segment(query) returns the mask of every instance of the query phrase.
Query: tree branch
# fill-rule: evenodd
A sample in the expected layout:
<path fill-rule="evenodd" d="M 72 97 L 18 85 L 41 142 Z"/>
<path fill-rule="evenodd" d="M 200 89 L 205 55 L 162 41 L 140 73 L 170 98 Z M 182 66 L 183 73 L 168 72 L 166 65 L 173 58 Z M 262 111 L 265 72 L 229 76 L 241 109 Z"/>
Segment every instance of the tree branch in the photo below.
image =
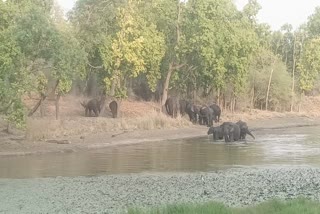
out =
<path fill-rule="evenodd" d="M 94 66 L 89 63 L 87 63 L 90 67 L 95 69 L 99 69 L 103 68 L 103 65 L 98 66 Z"/>

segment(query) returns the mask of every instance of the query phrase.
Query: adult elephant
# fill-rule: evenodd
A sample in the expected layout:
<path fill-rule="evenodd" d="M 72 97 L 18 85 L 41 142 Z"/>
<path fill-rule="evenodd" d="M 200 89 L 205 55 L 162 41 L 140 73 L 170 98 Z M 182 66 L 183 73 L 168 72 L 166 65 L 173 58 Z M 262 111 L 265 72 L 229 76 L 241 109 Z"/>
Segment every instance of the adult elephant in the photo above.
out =
<path fill-rule="evenodd" d="M 211 127 L 213 124 L 213 119 L 214 113 L 212 108 L 211 110 L 211 108 L 207 106 L 204 106 L 200 108 L 199 115 L 199 121 L 200 125 L 208 125 L 206 126 Z"/>
<path fill-rule="evenodd" d="M 245 140 L 246 136 L 246 134 L 248 134 L 254 139 L 255 139 L 254 135 L 251 133 L 248 127 L 246 122 L 240 120 L 236 123 L 240 128 L 240 139 L 241 139 Z"/>
<path fill-rule="evenodd" d="M 175 97 L 170 97 L 166 100 L 165 105 L 165 107 L 167 112 L 171 117 L 176 118 L 178 113 L 179 106 L 179 102 L 177 98 Z"/>
<path fill-rule="evenodd" d="M 216 104 L 213 104 L 209 106 L 212 110 L 213 108 L 214 114 L 214 119 L 216 123 L 220 121 L 221 112 L 221 108 Z"/>
<path fill-rule="evenodd" d="M 222 129 L 223 134 L 225 141 L 225 142 L 229 142 L 238 141 L 240 138 L 240 128 L 237 124 L 230 122 L 225 122 L 220 126 Z"/>
<path fill-rule="evenodd" d="M 181 100 L 179 100 L 179 107 L 181 116 L 184 116 L 187 112 L 187 107 L 189 103 L 189 102 L 183 99 Z"/>
<path fill-rule="evenodd" d="M 221 140 L 223 139 L 224 135 L 223 136 L 223 131 L 221 126 L 216 126 L 218 127 L 210 127 L 207 133 L 208 135 L 213 134 L 213 139 L 214 141 Z"/>
<path fill-rule="evenodd" d="M 186 110 L 187 115 L 188 113 L 189 118 L 192 123 L 197 123 L 199 112 L 199 107 L 191 103 L 187 103 Z"/>

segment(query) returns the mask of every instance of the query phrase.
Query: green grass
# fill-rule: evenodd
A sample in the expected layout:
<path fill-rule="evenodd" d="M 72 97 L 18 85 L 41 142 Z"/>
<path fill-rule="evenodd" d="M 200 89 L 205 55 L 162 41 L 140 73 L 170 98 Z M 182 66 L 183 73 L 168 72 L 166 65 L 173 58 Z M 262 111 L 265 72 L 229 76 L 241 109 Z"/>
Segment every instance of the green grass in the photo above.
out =
<path fill-rule="evenodd" d="M 274 200 L 267 202 L 262 203 L 256 206 L 241 208 L 230 208 L 220 203 L 191 204 L 187 204 L 171 205 L 146 209 L 138 208 L 133 208 L 128 210 L 128 214 L 320 214 L 320 203 L 315 202 L 304 199 L 296 199 L 294 200 L 286 201 Z"/>

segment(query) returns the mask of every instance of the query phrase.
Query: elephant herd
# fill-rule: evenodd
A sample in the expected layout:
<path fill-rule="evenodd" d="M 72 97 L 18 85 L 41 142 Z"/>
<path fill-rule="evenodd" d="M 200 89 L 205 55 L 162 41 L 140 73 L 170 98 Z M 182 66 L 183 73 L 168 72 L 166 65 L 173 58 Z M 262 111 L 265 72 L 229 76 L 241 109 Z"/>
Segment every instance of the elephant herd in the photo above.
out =
<path fill-rule="evenodd" d="M 105 101 L 103 98 L 99 100 L 95 98 L 90 100 L 86 103 L 84 102 L 80 102 L 80 104 L 84 107 L 85 111 L 85 116 L 87 117 L 91 117 L 93 112 L 95 117 L 98 117 L 101 111 Z M 109 103 L 109 107 L 111 111 L 113 119 L 114 117 L 115 119 L 118 115 L 118 104 L 116 101 L 112 101 Z"/>
<path fill-rule="evenodd" d="M 176 118 L 178 114 L 178 112 L 183 116 L 186 114 L 188 114 L 190 121 L 194 123 L 198 123 L 201 125 L 206 125 L 209 127 L 213 125 L 213 121 L 218 122 L 220 121 L 221 110 L 219 106 L 215 104 L 210 105 L 200 106 L 194 104 L 188 101 L 184 100 L 179 100 L 179 99 L 175 97 L 171 97 L 167 99 L 165 103 L 165 107 L 167 112 L 171 117 Z"/>
<path fill-rule="evenodd" d="M 184 100 L 180 100 L 175 97 L 171 97 L 166 100 L 165 105 L 166 110 L 169 115 L 174 118 L 177 116 L 178 112 L 182 115 L 188 114 L 190 121 L 194 123 L 194 124 L 198 123 L 201 125 L 206 125 L 210 127 L 207 133 L 208 135 L 213 134 L 213 141 L 221 140 L 225 139 L 225 142 L 232 142 L 246 139 L 246 134 L 250 135 L 254 139 L 255 139 L 254 135 L 250 131 L 246 122 L 240 120 L 236 123 L 230 122 L 224 122 L 219 126 L 213 127 L 213 121 L 218 122 L 220 121 L 221 109 L 218 105 L 214 104 L 201 106 L 195 105 L 188 101 Z"/>
<path fill-rule="evenodd" d="M 254 135 L 251 133 L 248 127 L 246 122 L 239 120 L 239 121 L 235 123 L 229 122 L 225 122 L 220 125 L 221 126 L 214 127 L 210 127 L 207 133 L 208 135 L 212 134 L 213 136 L 213 140 L 215 141 L 224 139 L 226 143 L 227 142 L 232 142 L 246 139 L 246 135 L 248 134 L 254 139 L 255 139 Z"/>

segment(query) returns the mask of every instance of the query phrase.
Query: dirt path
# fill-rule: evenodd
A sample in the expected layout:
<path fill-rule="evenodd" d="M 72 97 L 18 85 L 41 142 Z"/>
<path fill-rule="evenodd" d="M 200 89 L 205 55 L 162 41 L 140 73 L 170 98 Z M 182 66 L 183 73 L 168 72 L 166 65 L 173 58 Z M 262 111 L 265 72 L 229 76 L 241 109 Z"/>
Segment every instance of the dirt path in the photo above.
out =
<path fill-rule="evenodd" d="M 118 145 L 131 144 L 145 142 L 169 140 L 206 136 L 208 128 L 204 126 L 192 125 L 192 126 L 185 128 L 164 129 L 148 130 L 142 130 L 122 131 L 106 133 L 93 134 L 85 136 L 80 136 L 66 137 L 58 139 L 54 139 L 45 141 L 30 141 L 26 140 L 21 136 L 10 135 L 3 133 L 0 134 L 0 156 L 15 155 L 22 155 L 41 154 L 51 152 L 74 152 L 88 149 L 92 149 Z M 320 125 L 320 120 L 317 118 L 312 118 L 301 116 L 286 116 L 283 117 L 259 119 L 248 121 L 248 125 L 253 131 L 257 129 L 268 129 L 303 126 Z"/>

